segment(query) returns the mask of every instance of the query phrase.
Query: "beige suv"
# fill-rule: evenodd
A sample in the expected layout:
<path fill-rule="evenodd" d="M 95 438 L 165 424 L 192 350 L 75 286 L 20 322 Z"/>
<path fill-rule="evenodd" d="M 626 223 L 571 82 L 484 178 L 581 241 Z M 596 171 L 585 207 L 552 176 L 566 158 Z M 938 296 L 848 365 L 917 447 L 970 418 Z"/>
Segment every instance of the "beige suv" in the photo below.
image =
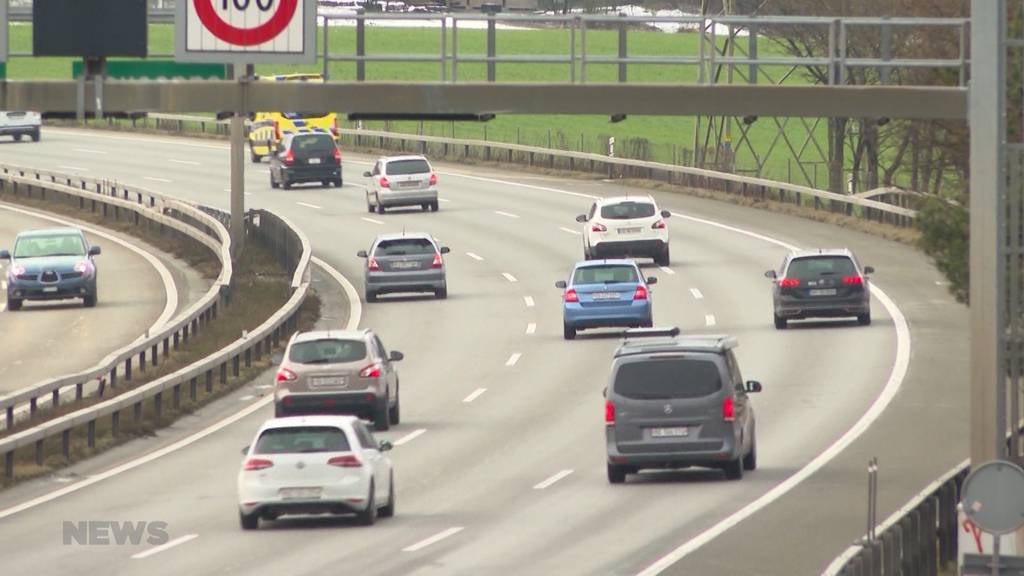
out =
<path fill-rule="evenodd" d="M 403 354 L 396 351 L 388 352 L 377 335 L 369 330 L 322 330 L 297 333 L 290 339 L 275 379 L 275 416 L 280 417 L 301 414 L 353 414 L 373 422 L 376 430 L 383 431 L 400 422 L 399 378 L 394 363 L 403 360 Z"/>

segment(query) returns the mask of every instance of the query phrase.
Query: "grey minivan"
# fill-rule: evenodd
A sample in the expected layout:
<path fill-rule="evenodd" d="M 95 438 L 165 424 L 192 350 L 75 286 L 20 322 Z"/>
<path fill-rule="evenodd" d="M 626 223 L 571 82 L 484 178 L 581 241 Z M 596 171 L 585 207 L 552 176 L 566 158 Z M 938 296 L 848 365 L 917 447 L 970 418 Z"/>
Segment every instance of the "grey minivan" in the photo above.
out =
<path fill-rule="evenodd" d="M 436 298 L 442 299 L 447 297 L 446 269 L 443 255 L 449 253 L 449 247 L 439 246 L 433 237 L 424 233 L 382 234 L 376 238 L 368 251 L 358 251 L 357 256 L 366 259 L 364 282 L 364 291 L 367 302 L 375 302 L 379 294 L 409 292 L 433 292 Z"/>
<path fill-rule="evenodd" d="M 757 465 L 757 449 L 754 411 L 747 394 L 761 391 L 761 383 L 754 381 L 743 382 L 733 349 L 737 346 L 736 338 L 719 335 L 690 335 L 679 337 L 679 328 L 665 329 L 627 329 L 625 340 L 615 353 L 606 396 L 605 413 L 608 479 L 612 483 L 623 483 L 627 474 L 654 468 L 676 469 L 697 466 L 723 469 L 729 479 L 741 479 L 745 470 L 754 470 Z"/>

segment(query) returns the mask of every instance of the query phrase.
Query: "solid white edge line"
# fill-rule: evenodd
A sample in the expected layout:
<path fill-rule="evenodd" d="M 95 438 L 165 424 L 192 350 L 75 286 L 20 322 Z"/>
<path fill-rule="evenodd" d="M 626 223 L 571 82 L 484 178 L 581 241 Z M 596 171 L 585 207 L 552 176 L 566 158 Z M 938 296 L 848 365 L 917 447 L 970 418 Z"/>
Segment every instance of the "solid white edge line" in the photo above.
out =
<path fill-rule="evenodd" d="M 427 429 L 423 428 L 415 430 L 404 436 L 398 439 L 393 442 L 393 446 L 397 447 L 408 443 L 427 432 Z"/>
<path fill-rule="evenodd" d="M 526 334 L 533 334 L 536 332 L 537 324 L 532 322 L 528 324 L 526 330 Z"/>
<path fill-rule="evenodd" d="M 706 314 L 705 316 L 705 320 L 706 326 L 710 327 L 716 325 L 716 319 L 714 315 L 712 314 Z"/>
<path fill-rule="evenodd" d="M 296 204 L 302 206 L 317 210 L 323 210 L 323 207 L 318 205 L 302 202 L 298 202 L 297 200 Z"/>
<path fill-rule="evenodd" d="M 167 550 L 174 547 L 188 542 L 198 537 L 198 534 L 189 534 L 170 541 L 150 549 L 131 556 L 132 559 L 143 559 Z"/>
<path fill-rule="evenodd" d="M 241 420 L 273 402 L 273 394 L 268 394 L 254 403 L 233 414 L 183 439 L 138 458 L 121 464 L 89 478 L 0 511 L 0 520 L 75 492 L 107 479 L 138 467 L 188 446 Z M 314 256 L 311 261 L 324 269 L 341 284 L 350 301 L 350 314 L 345 328 L 350 330 L 357 328 L 361 320 L 362 308 L 360 301 L 353 285 L 333 267 Z"/>
<path fill-rule="evenodd" d="M 484 258 L 472 252 L 466 252 L 466 255 L 473 259 L 477 261 L 482 261 L 485 259 Z"/>
<path fill-rule="evenodd" d="M 164 183 L 170 183 L 174 182 L 172 180 L 158 177 L 144 176 L 143 175 L 143 179 L 155 182 Z"/>
<path fill-rule="evenodd" d="M 463 530 L 465 528 L 457 526 L 445 530 L 407 547 L 402 549 L 403 552 L 415 552 L 441 541 Z"/>
<path fill-rule="evenodd" d="M 471 403 L 480 396 L 488 390 L 485 388 L 478 388 L 467 396 L 467 397 L 463 399 L 462 403 Z"/>
<path fill-rule="evenodd" d="M 666 266 L 659 266 L 659 269 L 663 272 L 669 275 L 675 275 L 675 271 L 670 268 Z"/>
<path fill-rule="evenodd" d="M 534 307 L 535 303 L 534 299 L 530 296 L 524 296 L 524 302 L 527 307 Z"/>
<path fill-rule="evenodd" d="M 506 362 L 505 366 L 511 367 L 516 365 L 521 358 L 523 354 L 518 352 L 512 354 Z"/>
<path fill-rule="evenodd" d="M 57 165 L 56 168 L 73 170 L 74 171 L 88 172 L 90 170 L 87 168 L 68 165 Z"/>
<path fill-rule="evenodd" d="M 93 227 L 50 215 L 5 204 L 0 204 L 0 209 L 6 210 L 57 223 L 65 226 L 76 227 L 84 231 L 111 241 L 139 255 L 156 270 L 163 284 L 166 297 L 164 309 L 153 324 L 148 328 L 146 333 L 154 333 L 160 331 L 171 319 L 179 306 L 179 297 L 177 287 L 171 273 L 159 258 L 127 241 L 120 238 L 110 233 Z M 145 334 L 138 336 L 137 341 L 145 338 Z"/>
<path fill-rule="evenodd" d="M 533 486 L 533 490 L 543 490 L 549 487 L 559 481 L 572 474 L 574 470 L 566 469 L 558 472 L 553 475 L 552 476 Z"/>
<path fill-rule="evenodd" d="M 505 279 L 512 283 L 514 283 L 518 282 L 517 278 L 511 274 L 503 271 L 502 275 Z"/>
<path fill-rule="evenodd" d="M 695 288 L 690 288 L 690 292 L 695 299 L 703 299 L 703 295 L 701 291 L 699 289 Z"/>

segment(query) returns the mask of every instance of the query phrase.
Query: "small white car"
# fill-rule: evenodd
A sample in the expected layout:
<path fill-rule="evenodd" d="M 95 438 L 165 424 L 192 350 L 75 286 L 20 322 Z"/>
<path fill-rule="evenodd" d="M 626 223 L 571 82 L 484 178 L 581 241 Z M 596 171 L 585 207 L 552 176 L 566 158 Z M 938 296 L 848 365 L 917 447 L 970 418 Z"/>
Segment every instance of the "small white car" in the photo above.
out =
<path fill-rule="evenodd" d="M 23 136 L 29 136 L 35 142 L 40 141 L 40 132 L 42 121 L 40 113 L 32 111 L 0 111 L 0 135 L 7 135 L 12 136 L 15 141 L 20 141 Z"/>
<path fill-rule="evenodd" d="M 579 215 L 575 220 L 583 224 L 584 258 L 588 260 L 614 258 L 651 257 L 658 265 L 668 266 L 670 262 L 669 233 L 665 220 L 672 214 L 668 211 L 659 211 L 653 197 L 646 196 L 624 196 L 599 199 L 591 207 L 588 214 Z"/>
<path fill-rule="evenodd" d="M 394 207 L 420 206 L 424 210 L 438 211 L 439 207 L 437 184 L 438 179 L 437 174 L 424 156 L 418 155 L 405 155 L 407 156 L 380 157 L 371 171 L 365 172 L 364 177 L 370 178 L 370 184 L 366 187 L 368 212 L 384 213 L 386 209 Z"/>
<path fill-rule="evenodd" d="M 353 416 L 299 416 L 270 419 L 260 427 L 251 445 L 243 449 L 244 458 L 237 482 L 241 528 L 247 530 L 257 529 L 261 518 L 272 521 L 283 515 L 304 514 L 355 514 L 362 525 L 373 525 L 378 516 L 389 517 L 395 514 L 395 491 L 392 463 L 384 453 L 392 448 L 390 442 L 377 442 L 364 422 Z"/>

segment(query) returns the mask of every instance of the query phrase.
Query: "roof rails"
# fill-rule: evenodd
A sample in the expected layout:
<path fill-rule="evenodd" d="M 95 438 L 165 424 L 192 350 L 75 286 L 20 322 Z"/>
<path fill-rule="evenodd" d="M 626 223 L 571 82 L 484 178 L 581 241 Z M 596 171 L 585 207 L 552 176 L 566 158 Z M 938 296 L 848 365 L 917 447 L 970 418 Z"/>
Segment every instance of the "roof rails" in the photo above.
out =
<path fill-rule="evenodd" d="M 653 337 L 677 337 L 680 333 L 680 329 L 677 327 L 666 328 L 650 328 L 628 329 L 624 331 L 624 338 L 627 340 L 632 338 Z"/>

